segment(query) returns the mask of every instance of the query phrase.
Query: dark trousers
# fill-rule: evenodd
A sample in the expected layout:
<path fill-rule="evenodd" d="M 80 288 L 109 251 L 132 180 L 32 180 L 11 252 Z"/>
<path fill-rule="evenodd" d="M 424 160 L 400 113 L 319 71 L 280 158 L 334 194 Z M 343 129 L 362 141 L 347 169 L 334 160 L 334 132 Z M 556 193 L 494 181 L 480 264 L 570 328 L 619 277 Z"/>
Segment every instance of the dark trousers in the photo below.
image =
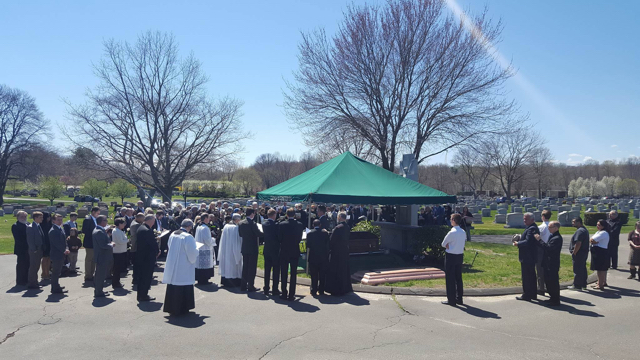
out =
<path fill-rule="evenodd" d="M 328 267 L 328 263 L 309 263 L 309 271 L 311 278 L 311 294 L 318 292 L 323 293 L 325 288 L 326 276 L 326 271 Z"/>
<path fill-rule="evenodd" d="M 608 245 L 608 249 L 610 261 L 610 267 L 614 269 L 616 269 L 618 265 L 618 252 L 619 242 L 610 242 Z"/>
<path fill-rule="evenodd" d="M 537 299 L 537 282 L 535 270 L 535 262 L 522 262 L 521 265 L 521 269 L 523 292 L 523 296 L 528 299 Z"/>
<path fill-rule="evenodd" d="M 573 259 L 574 284 L 575 287 L 580 288 L 586 288 L 587 284 L 587 278 L 586 257 L 580 258 L 574 256 Z"/>
<path fill-rule="evenodd" d="M 257 266 L 258 254 L 243 254 L 243 263 L 241 283 L 241 289 L 253 288 L 256 274 Z"/>
<path fill-rule="evenodd" d="M 270 284 L 271 274 L 272 276 L 272 285 L 271 289 L 275 291 L 278 290 L 279 279 L 280 273 L 280 268 L 279 257 L 275 256 L 270 256 L 264 255 L 264 288 L 265 292 L 270 290 L 269 282 Z"/>
<path fill-rule="evenodd" d="M 445 264 L 445 271 L 446 289 L 448 302 L 452 304 L 458 301 L 462 301 L 463 295 L 462 267 L 463 261 L 463 254 L 452 254 L 446 253 Z"/>
<path fill-rule="evenodd" d="M 60 260 L 51 261 L 52 270 L 51 273 L 51 290 L 52 292 L 61 290 L 61 288 L 59 284 L 59 280 L 61 273 L 64 261 L 64 259 L 58 259 Z"/>
<path fill-rule="evenodd" d="M 121 285 L 121 273 L 126 272 L 126 267 L 128 256 L 126 252 L 124 253 L 117 253 L 113 254 L 114 261 L 113 264 L 112 280 L 112 284 L 117 286 Z"/>
<path fill-rule="evenodd" d="M 160 256 L 166 256 L 168 251 L 168 240 L 170 235 L 168 234 L 160 238 L 160 249 L 161 253 Z"/>
<path fill-rule="evenodd" d="M 536 271 L 537 281 L 537 289 L 542 292 L 545 291 L 545 275 L 544 277 L 545 270 L 542 264 L 542 262 L 544 255 L 544 250 L 542 247 L 538 247 L 537 250 Z"/>
<path fill-rule="evenodd" d="M 29 254 L 29 261 L 28 282 L 28 286 L 33 287 L 38 286 L 38 271 L 40 268 L 43 251 L 39 250 L 34 252 L 30 251 Z"/>
<path fill-rule="evenodd" d="M 96 264 L 96 268 L 94 278 L 94 282 L 95 286 L 94 294 L 99 294 L 103 293 L 104 282 L 105 282 L 108 272 L 112 265 L 112 261 L 109 262 L 99 263 Z"/>
<path fill-rule="evenodd" d="M 30 264 L 28 251 L 24 253 L 17 255 L 16 272 L 16 284 L 22 286 L 27 285 L 29 277 L 29 272 Z"/>
<path fill-rule="evenodd" d="M 298 256 L 294 257 L 288 258 L 280 258 L 281 287 L 281 291 L 283 296 L 287 296 L 292 299 L 295 295 L 297 275 Z M 289 271 L 290 266 L 291 270 L 289 285 L 289 291 L 287 291 L 287 284 L 288 280 L 287 278 Z"/>
<path fill-rule="evenodd" d="M 145 300 L 148 296 L 148 291 L 150 290 L 146 289 L 142 290 L 143 289 L 138 289 L 137 292 L 137 300 Z"/>
<path fill-rule="evenodd" d="M 132 268 L 132 283 L 135 284 L 137 283 L 137 273 L 136 256 L 136 252 L 129 252 L 131 258 Z"/>
<path fill-rule="evenodd" d="M 559 269 L 553 269 L 545 268 L 544 273 L 545 282 L 547 291 L 549 294 L 551 304 L 552 303 L 560 303 L 560 294 L 559 273 L 558 275 Z"/>

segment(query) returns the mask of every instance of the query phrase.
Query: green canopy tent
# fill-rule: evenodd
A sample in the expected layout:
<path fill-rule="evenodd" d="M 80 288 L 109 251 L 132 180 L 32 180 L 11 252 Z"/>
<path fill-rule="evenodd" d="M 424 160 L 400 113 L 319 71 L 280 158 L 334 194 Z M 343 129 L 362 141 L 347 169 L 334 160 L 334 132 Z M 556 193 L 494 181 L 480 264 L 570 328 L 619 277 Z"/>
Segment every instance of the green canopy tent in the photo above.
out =
<path fill-rule="evenodd" d="M 267 201 L 280 201 L 338 203 L 377 205 L 404 205 L 446 203 L 456 202 L 456 197 L 405 178 L 359 158 L 348 152 L 346 152 L 304 173 L 268 189 L 257 193 L 258 200 Z"/>

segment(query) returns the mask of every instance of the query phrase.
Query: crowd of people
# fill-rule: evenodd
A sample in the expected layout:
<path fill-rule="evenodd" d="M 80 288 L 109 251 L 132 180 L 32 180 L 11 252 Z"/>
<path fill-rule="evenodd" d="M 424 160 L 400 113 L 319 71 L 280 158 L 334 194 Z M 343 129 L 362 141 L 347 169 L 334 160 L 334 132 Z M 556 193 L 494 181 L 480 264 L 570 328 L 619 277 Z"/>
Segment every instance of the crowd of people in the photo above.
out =
<path fill-rule="evenodd" d="M 219 265 L 221 285 L 247 292 L 257 291 L 255 284 L 260 244 L 264 244 L 264 294 L 290 301 L 295 300 L 297 274 L 301 252 L 301 242 L 305 234 L 312 295 L 342 295 L 352 291 L 348 261 L 350 224 L 355 216 L 367 216 L 367 208 L 314 205 L 307 212 L 299 203 L 292 207 L 279 203 L 271 207 L 265 203 L 260 206 L 255 202 L 246 207 L 221 201 L 185 207 L 178 203 L 172 209 L 168 203 L 161 204 L 157 210 L 144 207 L 141 201 L 135 206 L 126 206 L 118 209 L 113 219 L 101 214 L 100 207 L 93 207 L 79 227 L 77 213 L 71 213 L 68 221 L 64 223 L 61 214 L 34 211 L 31 224 L 27 220 L 28 214 L 22 210 L 17 213 L 17 221 L 12 227 L 15 244 L 14 252 L 17 256 L 16 273 L 16 285 L 39 290 L 49 282 L 52 294 L 63 294 L 67 292 L 60 284 L 60 277 L 77 275 L 80 269 L 77 265 L 79 249 L 85 249 L 84 272 L 84 284 L 93 284 L 95 299 L 111 295 L 104 288 L 110 286 L 115 291 L 124 287 L 122 280 L 131 271 L 132 282 L 139 302 L 156 300 L 149 295 L 158 262 L 164 260 L 162 282 L 167 284 L 163 310 L 173 315 L 184 314 L 195 307 L 194 284 L 205 286 L 212 284 L 215 266 Z"/>

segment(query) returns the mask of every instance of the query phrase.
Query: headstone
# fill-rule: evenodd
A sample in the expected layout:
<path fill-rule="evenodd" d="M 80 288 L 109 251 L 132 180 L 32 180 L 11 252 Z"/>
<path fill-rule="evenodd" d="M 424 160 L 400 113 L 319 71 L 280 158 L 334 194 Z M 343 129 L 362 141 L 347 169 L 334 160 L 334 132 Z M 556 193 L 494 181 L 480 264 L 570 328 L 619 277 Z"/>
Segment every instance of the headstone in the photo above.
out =
<path fill-rule="evenodd" d="M 573 210 L 568 212 L 569 214 L 569 220 L 571 220 L 575 218 L 580 217 L 580 211 L 573 211 Z"/>
<path fill-rule="evenodd" d="M 510 213 L 506 215 L 506 228 L 525 228 L 523 217 L 523 214 L 519 213 Z"/>
<path fill-rule="evenodd" d="M 497 214 L 504 215 L 506 215 L 508 211 L 506 211 L 508 210 L 504 208 L 500 208 L 497 210 Z"/>
<path fill-rule="evenodd" d="M 633 210 L 634 216 L 634 218 L 638 219 L 639 217 L 640 219 L 640 209 L 635 209 Z"/>
<path fill-rule="evenodd" d="M 571 210 L 576 211 L 581 211 L 582 209 L 583 208 L 579 205 L 577 206 L 573 206 L 572 205 Z"/>
<path fill-rule="evenodd" d="M 556 205 L 551 205 L 549 208 L 549 210 L 554 211 L 558 211 L 558 208 L 560 208 Z M 545 209 L 546 211 L 546 208 Z"/>
<path fill-rule="evenodd" d="M 491 209 L 487 208 L 483 208 L 482 211 L 482 217 L 490 217 L 491 215 Z"/>
<path fill-rule="evenodd" d="M 497 205 L 496 203 L 492 203 L 491 205 L 490 203 L 490 210 L 497 210 Z"/>
<path fill-rule="evenodd" d="M 538 205 L 537 209 L 539 210 L 537 211 L 541 211 L 545 209 L 543 208 L 546 206 L 542 205 Z"/>
<path fill-rule="evenodd" d="M 569 212 L 562 212 L 558 214 L 558 221 L 559 221 L 561 226 L 566 227 L 568 227 L 572 226 Z"/>
<path fill-rule="evenodd" d="M 495 218 L 494 223 L 499 224 L 506 224 L 506 214 L 501 214 L 499 213 L 495 215 Z"/>
<path fill-rule="evenodd" d="M 473 216 L 473 224 L 483 224 L 482 219 L 482 214 L 480 213 L 474 213 Z"/>
<path fill-rule="evenodd" d="M 564 205 L 558 207 L 558 211 L 561 212 L 570 211 L 572 207 Z"/>
<path fill-rule="evenodd" d="M 84 209 L 79 209 L 77 212 L 79 220 L 80 219 L 84 219 L 89 213 L 89 211 L 83 208 Z"/>
<path fill-rule="evenodd" d="M 523 210 L 521 207 L 512 207 L 513 214 L 514 213 L 519 213 L 521 214 Z"/>
<path fill-rule="evenodd" d="M 9 206 L 5 205 L 4 207 L 3 205 L 3 210 L 7 213 L 12 213 L 14 209 L 14 207 L 13 206 Z"/>
<path fill-rule="evenodd" d="M 536 222 L 540 222 L 542 221 L 541 212 L 542 211 L 534 211 L 533 214 L 534 214 L 534 218 Z"/>
<path fill-rule="evenodd" d="M 4 215 L 4 210 L 0 210 L 0 217 L 3 217 Z"/>

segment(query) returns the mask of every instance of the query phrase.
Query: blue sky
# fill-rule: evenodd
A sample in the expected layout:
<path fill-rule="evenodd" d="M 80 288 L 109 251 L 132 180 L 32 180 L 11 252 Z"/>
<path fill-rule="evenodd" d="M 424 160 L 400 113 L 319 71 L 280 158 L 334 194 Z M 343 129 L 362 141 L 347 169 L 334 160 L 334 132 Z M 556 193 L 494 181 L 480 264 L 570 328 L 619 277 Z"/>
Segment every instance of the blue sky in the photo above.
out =
<path fill-rule="evenodd" d="M 97 83 L 90 66 L 101 58 L 103 40 L 111 38 L 133 42 L 139 34 L 147 30 L 160 30 L 174 33 L 183 54 L 194 53 L 210 77 L 209 92 L 216 96 L 230 95 L 244 100 L 242 124 L 254 133 L 253 139 L 245 141 L 244 164 L 250 164 L 260 153 L 277 151 L 296 157 L 307 150 L 300 137 L 287 122 L 281 106 L 284 82 L 297 67 L 297 47 L 301 32 L 324 26 L 331 34 L 341 19 L 348 2 L 339 0 L 311 1 L 115 1 L 103 2 L 81 1 L 16 1 L 0 0 L 0 83 L 25 90 L 32 94 L 54 129 L 52 142 L 58 150 L 68 150 L 59 129 L 65 119 L 64 98 L 76 104 L 84 101 L 83 92 Z M 507 85 L 510 97 L 515 98 L 535 123 L 534 129 L 543 133 L 556 160 L 574 164 L 589 158 L 601 161 L 640 154 L 640 40 L 639 1 L 533 1 L 491 0 L 483 1 L 457 0 L 457 4 L 465 10 L 479 11 L 486 5 L 492 18 L 501 18 L 504 24 L 503 40 L 497 47 L 502 55 L 513 62 L 519 72 Z M 443 155 L 430 159 L 431 164 L 449 159 Z"/>

